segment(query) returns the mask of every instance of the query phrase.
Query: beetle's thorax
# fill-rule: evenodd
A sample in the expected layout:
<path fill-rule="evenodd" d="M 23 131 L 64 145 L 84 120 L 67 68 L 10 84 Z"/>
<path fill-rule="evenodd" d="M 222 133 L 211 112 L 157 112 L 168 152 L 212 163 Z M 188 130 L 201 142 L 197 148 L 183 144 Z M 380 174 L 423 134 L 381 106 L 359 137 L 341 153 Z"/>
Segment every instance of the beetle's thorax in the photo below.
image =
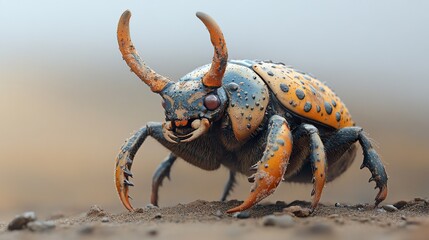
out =
<path fill-rule="evenodd" d="M 257 129 L 261 124 L 264 118 L 269 99 L 269 94 L 268 89 L 261 78 L 251 69 L 247 66 L 237 64 L 233 62 L 229 62 L 222 80 L 222 86 L 216 89 L 218 93 L 223 92 L 227 95 L 227 104 L 225 107 L 225 113 L 219 118 L 224 123 L 223 126 L 228 125 L 233 132 L 235 139 L 240 142 L 247 140 Z M 180 81 L 200 81 L 210 67 L 210 65 L 205 65 L 191 72 L 183 77 Z"/>

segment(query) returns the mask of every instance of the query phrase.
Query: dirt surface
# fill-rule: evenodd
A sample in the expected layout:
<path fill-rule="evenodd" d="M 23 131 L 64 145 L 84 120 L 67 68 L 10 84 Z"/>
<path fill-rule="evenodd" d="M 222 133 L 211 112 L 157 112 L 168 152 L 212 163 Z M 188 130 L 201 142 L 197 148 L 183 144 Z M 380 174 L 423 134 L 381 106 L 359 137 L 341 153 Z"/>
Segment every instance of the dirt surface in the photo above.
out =
<path fill-rule="evenodd" d="M 48 220 L 55 224 L 55 228 L 46 230 L 31 230 L 27 229 L 11 231 L 6 230 L 8 223 L 0 222 L 0 239 L 74 239 L 78 238 L 93 239 L 118 239 L 122 237 L 129 239 L 235 239 L 284 239 L 288 237 L 295 239 L 391 239 L 426 239 L 429 235 L 429 203 L 427 199 L 417 198 L 410 201 L 403 201 L 393 204 L 399 209 L 394 209 L 385 206 L 377 208 L 367 204 L 348 205 L 344 204 L 325 205 L 321 204 L 317 211 L 306 217 L 296 217 L 292 210 L 303 210 L 304 214 L 309 202 L 295 201 L 288 204 L 281 202 L 270 204 L 259 205 L 239 215 L 225 214 L 226 209 L 239 205 L 240 201 L 217 202 L 197 201 L 172 207 L 159 208 L 151 206 L 138 209 L 134 212 L 125 212 L 117 214 L 112 214 L 97 206 L 93 206 L 85 213 L 75 216 L 64 216 L 60 214 L 53 215 L 40 221 Z"/>

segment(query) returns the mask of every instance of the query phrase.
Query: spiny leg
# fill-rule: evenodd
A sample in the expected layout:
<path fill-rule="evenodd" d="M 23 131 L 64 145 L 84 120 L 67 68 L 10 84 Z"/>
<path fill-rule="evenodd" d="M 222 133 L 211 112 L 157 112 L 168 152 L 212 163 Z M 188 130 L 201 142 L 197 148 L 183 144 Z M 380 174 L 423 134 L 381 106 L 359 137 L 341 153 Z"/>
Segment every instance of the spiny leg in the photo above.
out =
<path fill-rule="evenodd" d="M 230 193 L 233 189 L 236 183 L 236 172 L 230 170 L 229 175 L 228 181 L 225 186 L 224 189 L 221 199 L 221 201 L 226 201 L 226 199 Z"/>
<path fill-rule="evenodd" d="M 285 172 L 292 149 L 292 136 L 286 120 L 282 117 L 275 115 L 270 118 L 268 128 L 267 144 L 262 159 L 251 168 L 257 172 L 249 177 L 249 181 L 253 181 L 254 183 L 251 189 L 251 192 L 247 199 L 239 206 L 228 210 L 227 213 L 231 213 L 245 210 L 253 206 L 260 201 L 274 192 L 281 181 Z"/>
<path fill-rule="evenodd" d="M 362 164 L 360 168 L 366 167 L 371 171 L 372 176 L 369 180 L 369 182 L 373 181 L 377 182 L 375 188 L 379 188 L 379 192 L 375 199 L 375 204 L 377 207 L 379 203 L 386 199 L 388 190 L 387 189 L 387 182 L 388 178 L 384 167 L 379 156 L 373 147 L 370 141 L 366 136 L 362 130 L 359 134 L 359 141 L 362 147 L 363 151 L 364 159 Z"/>
<path fill-rule="evenodd" d="M 149 134 L 148 127 L 144 126 L 133 134 L 130 138 L 126 140 L 116 158 L 115 177 L 115 185 L 121 201 L 126 208 L 131 211 L 133 208 L 130 203 L 128 194 L 129 190 L 129 186 L 134 186 L 134 184 L 128 180 L 132 176 L 131 169 L 134 157 L 136 153 Z"/>
<path fill-rule="evenodd" d="M 379 156 L 375 150 L 372 146 L 371 142 L 365 134 L 362 128 L 358 127 L 349 127 L 338 130 L 336 134 L 331 137 L 325 142 L 325 147 L 329 153 L 332 149 L 337 149 L 342 148 L 346 149 L 350 147 L 354 143 L 358 140 L 362 147 L 364 158 L 362 163 L 361 168 L 367 167 L 370 171 L 372 175 L 368 182 L 374 181 L 377 183 L 375 188 L 379 188 L 379 191 L 375 199 L 375 204 L 376 206 L 386 198 L 388 193 L 387 182 L 388 178 L 385 169 Z"/>
<path fill-rule="evenodd" d="M 162 181 L 163 183 L 164 178 L 168 178 L 170 181 L 170 173 L 171 167 L 177 158 L 173 153 L 170 153 L 164 161 L 159 165 L 154 174 L 152 180 L 151 205 L 152 203 L 154 206 L 158 206 L 158 196 L 159 187 L 162 186 Z"/>
<path fill-rule="evenodd" d="M 165 147 L 170 150 L 173 154 L 198 167 L 207 170 L 214 170 L 219 168 L 221 160 L 226 156 L 222 150 L 222 149 L 214 147 L 210 142 L 211 136 L 204 135 L 188 143 L 172 143 L 165 139 L 163 134 L 162 123 L 149 123 L 136 132 L 132 137 L 128 139 L 122 147 L 116 159 L 115 178 L 115 182 L 118 193 L 123 204 L 129 211 L 134 210 L 130 203 L 128 194 L 129 190 L 129 186 L 134 186 L 129 180 L 132 175 L 130 170 L 136 153 L 145 140 L 147 136 L 151 136 Z"/>
<path fill-rule="evenodd" d="M 324 187 L 326 182 L 327 162 L 324 145 L 320 138 L 318 130 L 315 126 L 308 124 L 302 124 L 296 129 L 293 136 L 298 138 L 308 134 L 309 138 L 310 147 L 309 158 L 311 164 L 313 175 L 312 181 L 313 185 L 313 189 L 311 193 L 312 199 L 311 209 L 314 210 L 317 206 L 321 197 L 322 193 Z"/>

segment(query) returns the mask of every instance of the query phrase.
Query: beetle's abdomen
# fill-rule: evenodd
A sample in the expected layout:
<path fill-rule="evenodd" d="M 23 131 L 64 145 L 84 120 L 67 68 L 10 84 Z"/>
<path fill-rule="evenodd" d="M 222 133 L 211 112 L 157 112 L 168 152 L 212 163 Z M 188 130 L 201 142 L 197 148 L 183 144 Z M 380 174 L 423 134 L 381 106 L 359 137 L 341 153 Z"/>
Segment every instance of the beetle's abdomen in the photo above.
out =
<path fill-rule="evenodd" d="M 253 70 L 263 79 L 283 106 L 300 116 L 313 120 L 338 129 L 354 125 L 349 112 L 345 105 L 331 89 L 315 78 L 307 74 L 298 71 L 279 63 L 262 62 L 258 62 L 252 65 Z"/>

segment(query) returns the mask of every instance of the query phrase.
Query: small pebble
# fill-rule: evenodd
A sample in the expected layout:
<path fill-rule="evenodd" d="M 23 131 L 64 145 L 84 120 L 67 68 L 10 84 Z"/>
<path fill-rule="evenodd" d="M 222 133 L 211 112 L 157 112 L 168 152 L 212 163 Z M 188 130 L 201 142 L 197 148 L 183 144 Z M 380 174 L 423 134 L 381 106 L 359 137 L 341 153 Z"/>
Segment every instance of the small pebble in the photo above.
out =
<path fill-rule="evenodd" d="M 337 207 L 342 207 L 342 205 L 341 204 L 337 202 L 337 204 L 336 202 L 334 206 Z"/>
<path fill-rule="evenodd" d="M 29 222 L 27 225 L 28 229 L 34 232 L 43 232 L 54 229 L 56 225 L 55 224 L 53 221 L 36 221 L 32 222 Z"/>
<path fill-rule="evenodd" d="M 285 215 L 277 216 L 273 215 L 269 215 L 262 218 L 262 222 L 263 226 L 273 226 L 282 228 L 286 228 L 291 227 L 295 225 L 295 222 L 293 218 L 289 215 Z"/>
<path fill-rule="evenodd" d="M 160 213 L 156 213 L 154 217 L 152 218 L 155 219 L 161 219 L 162 218 L 162 214 Z"/>
<path fill-rule="evenodd" d="M 93 206 L 92 205 L 86 215 L 89 217 L 101 217 L 106 215 L 106 214 L 103 209 L 100 206 L 94 205 Z"/>
<path fill-rule="evenodd" d="M 101 220 L 101 222 L 105 223 L 110 222 L 110 218 L 106 217 L 103 217 Z"/>
<path fill-rule="evenodd" d="M 390 205 L 383 205 L 382 208 L 387 211 L 390 212 L 395 212 L 399 210 L 394 206 L 389 204 Z"/>
<path fill-rule="evenodd" d="M 219 210 L 217 210 L 214 215 L 218 217 L 222 217 L 223 215 L 223 213 Z"/>
<path fill-rule="evenodd" d="M 36 221 L 37 218 L 34 212 L 26 212 L 24 213 L 16 216 L 8 225 L 8 229 L 9 231 L 16 230 L 20 230 L 26 228 L 28 223 L 31 222 Z"/>
<path fill-rule="evenodd" d="M 282 212 L 287 213 L 291 213 L 295 215 L 297 217 L 306 217 L 310 216 L 310 209 L 306 208 L 303 208 L 299 206 L 291 206 L 282 210 L 284 211 Z"/>
<path fill-rule="evenodd" d="M 245 212 L 238 212 L 233 215 L 233 217 L 235 217 L 239 219 L 246 219 L 250 217 L 250 213 L 247 211 L 243 211 Z"/>
<path fill-rule="evenodd" d="M 407 205 L 407 202 L 402 200 L 403 201 L 399 201 L 392 205 L 398 209 L 401 209 Z"/>

